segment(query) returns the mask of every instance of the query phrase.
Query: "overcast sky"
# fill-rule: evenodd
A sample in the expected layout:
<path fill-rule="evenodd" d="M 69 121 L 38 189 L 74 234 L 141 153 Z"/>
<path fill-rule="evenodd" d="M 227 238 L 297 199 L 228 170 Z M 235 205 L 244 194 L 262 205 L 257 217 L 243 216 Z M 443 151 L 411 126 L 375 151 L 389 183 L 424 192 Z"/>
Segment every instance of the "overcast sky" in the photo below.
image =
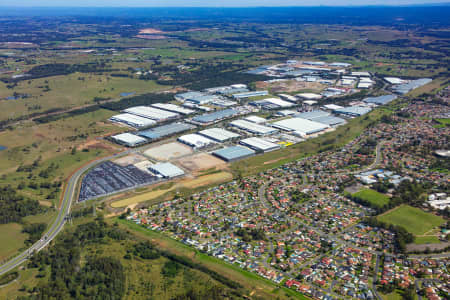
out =
<path fill-rule="evenodd" d="M 56 6 L 85 7 L 89 6 L 94 7 L 160 7 L 168 7 L 172 6 L 179 7 L 199 7 L 203 6 L 212 7 L 235 7 L 258 6 L 315 6 L 326 5 L 330 6 L 367 5 L 399 5 L 437 3 L 450 3 L 450 0 L 219 0 L 129 0 L 77 0 L 73 1 L 67 0 L 0 0 L 0 6 L 43 7 Z"/>

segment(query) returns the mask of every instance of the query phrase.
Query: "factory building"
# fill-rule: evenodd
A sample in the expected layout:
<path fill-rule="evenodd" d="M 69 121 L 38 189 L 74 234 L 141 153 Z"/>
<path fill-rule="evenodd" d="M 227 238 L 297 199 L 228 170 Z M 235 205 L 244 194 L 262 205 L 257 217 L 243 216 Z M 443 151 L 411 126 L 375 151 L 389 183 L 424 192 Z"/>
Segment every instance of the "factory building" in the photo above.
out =
<path fill-rule="evenodd" d="M 363 102 L 368 103 L 373 103 L 379 105 L 383 105 L 389 103 L 397 98 L 397 96 L 393 95 L 381 95 L 383 96 L 373 97 L 369 97 L 364 99 Z"/>
<path fill-rule="evenodd" d="M 231 126 L 236 127 L 242 130 L 249 132 L 253 134 L 262 135 L 266 135 L 275 133 L 279 130 L 274 129 L 274 128 L 254 123 L 244 120 L 236 120 L 231 122 L 230 123 Z"/>
<path fill-rule="evenodd" d="M 282 100 L 278 98 L 267 98 L 265 99 L 251 102 L 248 104 L 270 110 L 271 109 L 279 109 L 283 108 L 292 107 L 294 104 L 290 102 Z"/>
<path fill-rule="evenodd" d="M 181 136 L 177 139 L 180 142 L 185 144 L 195 149 L 199 149 L 207 147 L 215 143 L 214 141 L 201 135 L 197 134 L 189 134 Z"/>
<path fill-rule="evenodd" d="M 211 129 L 206 129 L 199 132 L 198 131 L 199 134 L 204 136 L 217 142 L 221 143 L 240 137 L 240 135 L 230 131 L 220 128 L 209 128 Z"/>
<path fill-rule="evenodd" d="M 263 124 L 267 122 L 268 121 L 264 118 L 257 116 L 252 115 L 254 116 L 249 116 L 245 118 L 244 119 L 244 120 L 254 123 L 259 124 Z"/>
<path fill-rule="evenodd" d="M 131 126 L 135 128 L 142 128 L 151 126 L 157 123 L 156 122 L 156 121 L 146 118 L 131 114 L 125 113 L 113 116 L 109 119 L 110 121 L 115 122 L 122 123 Z"/>
<path fill-rule="evenodd" d="M 129 133 L 123 133 L 121 134 L 115 135 L 111 137 L 116 143 L 130 147 L 135 147 L 146 143 L 148 141 L 147 140 L 139 136 Z"/>
<path fill-rule="evenodd" d="M 236 99 L 243 99 L 253 97 L 263 96 L 267 96 L 268 95 L 268 91 L 251 91 L 249 92 L 239 93 L 231 95 Z"/>
<path fill-rule="evenodd" d="M 145 106 L 135 106 L 137 107 L 132 107 L 124 110 L 124 112 L 157 121 L 164 121 L 172 119 L 175 119 L 179 117 L 179 114 L 151 107 Z"/>
<path fill-rule="evenodd" d="M 250 138 L 244 139 L 240 141 L 240 144 L 250 148 L 258 152 L 268 152 L 276 150 L 280 148 L 280 145 L 267 141 L 261 138 L 256 137 L 252 137 Z"/>
<path fill-rule="evenodd" d="M 166 162 L 167 163 L 158 163 L 150 166 L 149 169 L 151 172 L 164 178 L 172 178 L 184 175 L 184 171 L 178 167 L 170 163 Z"/>
<path fill-rule="evenodd" d="M 323 97 L 319 94 L 311 93 L 301 93 L 296 95 L 298 98 L 306 100 L 318 100 L 322 98 Z"/>
<path fill-rule="evenodd" d="M 213 152 L 212 154 L 226 161 L 227 162 L 231 162 L 249 157 L 255 155 L 256 151 L 240 146 L 233 146 L 229 147 L 226 147 L 219 150 Z"/>

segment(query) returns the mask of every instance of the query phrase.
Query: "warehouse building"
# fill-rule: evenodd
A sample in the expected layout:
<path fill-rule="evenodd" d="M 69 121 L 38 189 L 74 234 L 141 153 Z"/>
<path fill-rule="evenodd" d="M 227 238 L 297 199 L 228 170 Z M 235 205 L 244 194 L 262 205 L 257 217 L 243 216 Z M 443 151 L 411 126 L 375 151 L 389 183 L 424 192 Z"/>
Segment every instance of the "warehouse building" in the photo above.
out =
<path fill-rule="evenodd" d="M 217 142 L 221 143 L 240 137 L 240 135 L 230 131 L 220 128 L 209 128 L 211 129 L 206 129 L 199 132 L 198 131 L 199 134 L 204 136 Z"/>
<path fill-rule="evenodd" d="M 239 111 L 234 109 L 224 109 L 226 110 L 222 110 L 197 116 L 196 116 L 191 120 L 194 122 L 199 123 L 204 125 L 208 124 L 212 124 L 220 121 L 224 119 L 230 118 L 234 116 L 239 114 Z"/>
<path fill-rule="evenodd" d="M 279 121 L 274 123 L 273 126 L 289 132 L 293 132 L 297 135 L 302 136 L 308 136 L 314 134 L 319 133 L 329 128 L 329 126 L 327 125 L 306 119 L 300 118 L 290 118 L 292 119 L 287 119 Z"/>
<path fill-rule="evenodd" d="M 356 117 L 361 116 L 370 112 L 371 110 L 371 108 L 369 107 L 357 106 L 352 106 L 348 107 L 345 107 L 341 109 L 334 110 L 334 113 L 348 116 L 352 117 Z"/>
<path fill-rule="evenodd" d="M 268 121 L 264 118 L 257 116 L 249 116 L 245 118 L 244 119 L 244 120 L 254 123 L 259 124 L 263 124 L 267 122 Z"/>
<path fill-rule="evenodd" d="M 135 106 L 137 107 L 132 107 L 125 110 L 124 111 L 124 112 L 132 114 L 157 121 L 162 121 L 179 118 L 179 114 L 151 107 L 145 106 Z"/>
<path fill-rule="evenodd" d="M 201 135 L 197 134 L 189 134 L 181 136 L 177 139 L 180 142 L 185 144 L 195 149 L 199 149 L 207 147 L 215 143 L 214 141 Z"/>
<path fill-rule="evenodd" d="M 393 95 L 381 95 L 383 96 L 373 97 L 369 97 L 364 99 L 363 102 L 367 103 L 371 103 L 379 105 L 383 105 L 389 103 L 397 98 L 397 96 Z"/>
<path fill-rule="evenodd" d="M 195 91 L 191 92 L 187 92 L 175 95 L 174 98 L 179 101 L 181 102 L 185 102 L 187 100 L 206 95 L 206 94 L 200 92 L 196 92 Z"/>
<path fill-rule="evenodd" d="M 255 155 L 255 151 L 241 146 L 233 146 L 229 147 L 226 147 L 219 150 L 213 152 L 213 156 L 214 155 L 227 162 L 231 162 L 246 158 Z"/>
<path fill-rule="evenodd" d="M 156 127 L 146 130 L 138 132 L 138 135 L 148 139 L 151 141 L 157 140 L 163 138 L 179 133 L 193 129 L 195 126 L 189 124 L 183 123 L 172 123 L 170 124 Z"/>
<path fill-rule="evenodd" d="M 125 113 L 113 116 L 109 119 L 111 121 L 125 124 L 131 126 L 135 128 L 139 128 L 148 127 L 153 125 L 156 124 L 156 121 L 146 118 L 141 117 L 136 115 Z"/>
<path fill-rule="evenodd" d="M 251 133 L 259 135 L 266 135 L 275 133 L 279 130 L 274 129 L 274 128 L 254 123 L 244 120 L 237 120 L 230 122 L 230 125 Z"/>
<path fill-rule="evenodd" d="M 311 93 L 301 93 L 296 95 L 298 98 L 306 100 L 318 100 L 322 98 L 323 97 L 319 94 Z"/>
<path fill-rule="evenodd" d="M 272 109 L 279 109 L 283 108 L 292 107 L 294 104 L 290 102 L 282 100 L 278 98 L 267 98 L 265 99 L 251 102 L 248 104 L 259 107 L 269 110 Z"/>
<path fill-rule="evenodd" d="M 412 90 L 418 88 L 431 82 L 433 80 L 429 78 L 420 78 L 422 79 L 413 80 L 406 83 L 394 86 L 393 91 L 400 94 L 406 94 Z"/>
<path fill-rule="evenodd" d="M 328 112 L 320 110 L 312 110 L 314 111 L 305 112 L 297 114 L 294 116 L 296 117 L 304 119 L 312 120 L 316 118 L 322 117 L 326 117 L 330 115 Z"/>
<path fill-rule="evenodd" d="M 287 94 L 278 94 L 279 97 L 284 100 L 295 103 L 299 100 L 298 99 L 296 96 L 294 96 Z"/>
<path fill-rule="evenodd" d="M 273 143 L 257 137 L 253 137 L 245 139 L 244 139 L 240 141 L 240 144 L 250 148 L 258 152 L 268 152 L 276 150 L 280 148 L 280 145 Z"/>
<path fill-rule="evenodd" d="M 172 178 L 184 175 L 184 171 L 178 167 L 170 163 L 166 162 L 167 163 L 158 163 L 153 165 L 148 168 L 151 172 L 164 178 Z"/>
<path fill-rule="evenodd" d="M 253 97 L 264 96 L 268 95 L 268 91 L 251 91 L 249 92 L 239 93 L 231 95 L 236 99 L 243 99 Z"/>
<path fill-rule="evenodd" d="M 123 133 L 121 134 L 115 135 L 111 137 L 116 143 L 130 147 L 135 147 L 146 143 L 148 141 L 147 140 L 139 136 L 129 133 Z"/>
<path fill-rule="evenodd" d="M 195 110 L 184 108 L 177 105 L 172 104 L 168 103 L 155 103 L 157 104 L 152 104 L 151 106 L 156 108 L 172 112 L 178 113 L 183 115 L 187 115 L 195 113 Z"/>
<path fill-rule="evenodd" d="M 327 125 L 331 127 L 335 127 L 346 123 L 346 121 L 344 119 L 330 115 L 331 116 L 325 116 L 316 118 L 312 120 L 312 121 L 320 123 Z"/>

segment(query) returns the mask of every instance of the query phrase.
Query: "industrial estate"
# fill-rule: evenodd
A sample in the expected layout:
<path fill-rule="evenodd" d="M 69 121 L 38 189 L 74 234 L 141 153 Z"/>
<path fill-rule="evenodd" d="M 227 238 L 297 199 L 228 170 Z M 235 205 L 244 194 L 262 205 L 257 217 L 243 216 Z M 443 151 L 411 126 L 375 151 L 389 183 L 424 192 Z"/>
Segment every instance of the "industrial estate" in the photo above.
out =
<path fill-rule="evenodd" d="M 420 7 L 288 8 L 173 8 L 109 8 L 5 10 L 0 18 L 0 299 L 165 299 L 169 300 L 220 299 L 432 300 L 450 299 L 450 166 L 449 5 Z"/>

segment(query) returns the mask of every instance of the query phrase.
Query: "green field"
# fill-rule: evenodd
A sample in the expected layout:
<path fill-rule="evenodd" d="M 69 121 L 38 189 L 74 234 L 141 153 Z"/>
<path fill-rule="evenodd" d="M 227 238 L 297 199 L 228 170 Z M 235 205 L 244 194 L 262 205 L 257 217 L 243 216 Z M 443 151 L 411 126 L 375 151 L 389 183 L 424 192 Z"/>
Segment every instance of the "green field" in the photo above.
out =
<path fill-rule="evenodd" d="M 444 118 L 440 119 L 436 119 L 434 120 L 440 124 L 434 125 L 435 128 L 444 128 L 448 126 L 450 126 L 450 118 Z"/>
<path fill-rule="evenodd" d="M 437 236 L 418 236 L 420 237 L 415 237 L 414 242 L 416 244 L 431 244 L 440 243 L 440 241 Z"/>
<path fill-rule="evenodd" d="M 368 202 L 374 206 L 381 207 L 388 204 L 389 202 L 389 197 L 383 194 L 371 189 L 363 189 L 351 195 L 355 197 L 359 198 Z"/>
<path fill-rule="evenodd" d="M 22 232 L 22 225 L 15 223 L 11 223 L 5 224 L 0 225 L 0 262 L 10 257 L 15 254 L 18 250 L 24 246 L 24 241 L 27 239 L 28 235 Z"/>
<path fill-rule="evenodd" d="M 404 228 L 409 232 L 415 235 L 423 235 L 432 229 L 445 223 L 445 220 L 442 218 L 425 212 L 420 209 L 407 205 L 402 205 L 378 217 L 378 220 L 385 223 L 400 226 Z"/>

